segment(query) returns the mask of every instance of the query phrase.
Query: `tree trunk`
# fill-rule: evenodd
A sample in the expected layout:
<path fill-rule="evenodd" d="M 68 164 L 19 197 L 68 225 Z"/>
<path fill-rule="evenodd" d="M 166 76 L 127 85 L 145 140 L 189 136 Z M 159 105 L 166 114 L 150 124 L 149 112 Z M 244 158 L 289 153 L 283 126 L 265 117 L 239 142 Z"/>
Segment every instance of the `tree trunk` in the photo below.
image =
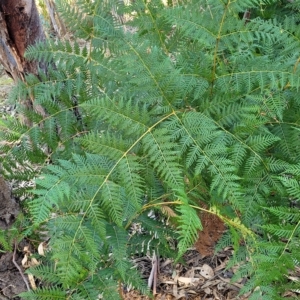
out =
<path fill-rule="evenodd" d="M 3 66 L 7 74 L 14 79 L 15 82 L 20 79 L 24 81 L 26 74 L 32 73 L 37 74 L 38 67 L 40 67 L 37 62 L 28 61 L 24 58 L 24 54 L 27 47 L 45 39 L 38 12 L 34 0 L 0 0 L 0 62 Z M 12 224 L 10 223 L 15 217 L 18 211 L 17 206 L 14 200 L 10 195 L 10 189 L 9 187 L 2 177 L 0 177 L 0 230 Z M 24 99 L 23 104 L 32 106 L 31 101 L 27 99 Z"/>
<path fill-rule="evenodd" d="M 0 0 L 0 61 L 8 75 L 12 77 L 16 81 L 19 79 L 24 80 L 24 75 L 30 73 L 36 74 L 38 67 L 37 63 L 30 61 L 26 61 L 24 54 L 27 47 L 45 39 L 45 36 L 42 27 L 37 9 L 34 0 Z"/>
<path fill-rule="evenodd" d="M 52 27 L 54 32 L 59 36 L 57 37 L 63 37 L 66 33 L 66 29 L 64 24 L 57 12 L 56 9 L 55 4 L 53 0 L 44 0 L 44 1 L 46 5 L 50 20 L 51 26 Z"/>
<path fill-rule="evenodd" d="M 16 82 L 19 80 L 25 81 L 25 75 L 30 73 L 37 74 L 38 69 L 46 70 L 45 66 L 33 61 L 27 61 L 24 56 L 27 47 L 45 39 L 45 37 L 34 0 L 0 0 L 0 64 L 2 64 L 7 74 Z M 14 253 L 7 253 L 0 255 L 0 277 L 4 281 L 0 280 L 0 299 L 11 299 L 18 294 L 28 289 L 28 284 L 22 271 L 16 271 L 13 267 L 17 265 L 15 262 L 16 247 Z M 21 209 L 17 202 L 12 195 L 10 185 L 0 175 L 0 231 L 9 229 L 15 220 Z M 21 99 L 22 103 L 30 108 L 35 108 L 32 99 Z M 24 116 L 23 121 L 29 125 Z M 23 118 L 20 114 L 18 118 Z"/>

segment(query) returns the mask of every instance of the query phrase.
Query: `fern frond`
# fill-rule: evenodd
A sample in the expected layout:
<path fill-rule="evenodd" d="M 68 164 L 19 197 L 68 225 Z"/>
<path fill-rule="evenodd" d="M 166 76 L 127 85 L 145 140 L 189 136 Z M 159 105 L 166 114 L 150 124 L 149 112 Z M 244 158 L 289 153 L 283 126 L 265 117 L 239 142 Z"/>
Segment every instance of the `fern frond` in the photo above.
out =
<path fill-rule="evenodd" d="M 180 257 L 187 249 L 189 247 L 195 242 L 198 236 L 198 231 L 203 229 L 200 219 L 196 211 L 188 204 L 188 199 L 183 191 L 178 190 L 177 195 L 181 203 L 177 209 L 180 215 L 179 220 L 178 230 L 179 238 L 179 243 L 178 245 L 179 253 L 178 257 Z"/>
<path fill-rule="evenodd" d="M 101 290 L 100 295 L 102 295 L 104 299 L 120 299 L 120 295 L 118 291 L 118 287 L 119 283 L 114 279 L 113 275 L 115 271 L 115 270 L 110 268 L 106 268 L 98 271 L 96 275 L 94 277 L 92 282 L 95 283 L 99 283 L 100 287 Z"/>
<path fill-rule="evenodd" d="M 64 182 L 60 182 L 60 179 L 56 176 L 50 176 L 45 180 L 41 179 L 37 181 L 37 185 L 41 185 L 44 189 L 38 189 L 34 191 L 34 194 L 38 196 L 37 198 L 33 200 L 29 203 L 35 223 L 39 224 L 45 221 L 49 218 L 50 212 L 53 206 L 58 204 L 59 202 L 64 200 L 64 199 L 69 197 L 70 191 L 70 187 Z M 49 190 L 46 188 L 50 188 Z"/>
<path fill-rule="evenodd" d="M 12 251 L 12 246 L 9 242 L 8 236 L 6 231 L 2 229 L 0 231 L 0 241 L 1 249 L 2 247 L 4 251 Z"/>
<path fill-rule="evenodd" d="M 140 174 L 142 168 L 138 161 L 138 159 L 134 156 L 130 156 L 128 155 L 120 161 L 118 166 L 119 170 L 121 184 L 124 188 L 127 195 L 130 199 L 130 203 L 132 203 L 136 209 L 139 209 L 145 196 L 144 188 L 144 181 Z"/>
<path fill-rule="evenodd" d="M 126 276 L 126 271 L 130 268 L 130 264 L 125 260 L 126 254 L 127 235 L 126 231 L 118 227 L 109 225 L 107 227 L 107 235 L 108 240 L 107 241 L 108 243 L 112 248 L 113 257 L 115 261 L 115 265 L 118 272 L 123 280 L 125 280 Z"/>
<path fill-rule="evenodd" d="M 40 299 L 47 300 L 53 300 L 53 298 L 58 299 L 66 299 L 67 295 L 67 293 L 57 288 L 49 287 L 51 288 L 40 288 L 26 292 L 21 293 L 20 296 L 25 299 L 36 300 Z"/>
<path fill-rule="evenodd" d="M 145 131 L 146 127 L 145 126 L 149 121 L 149 115 L 146 114 L 146 110 L 138 105 L 138 103 L 134 103 L 130 101 L 125 101 L 121 99 L 118 99 L 118 105 L 115 104 L 113 99 L 107 98 L 103 98 L 101 99 L 94 99 L 82 105 L 82 107 L 91 113 L 98 116 L 98 117 L 102 117 L 104 121 L 108 122 L 112 128 L 121 124 L 122 124 L 123 132 L 125 132 L 127 136 L 131 136 L 133 134 L 139 134 Z"/>
<path fill-rule="evenodd" d="M 181 171 L 179 167 L 178 158 L 176 149 L 176 145 L 172 142 L 167 130 L 163 129 L 158 129 L 153 132 L 151 132 L 144 137 L 143 142 L 145 151 L 149 157 L 150 162 L 152 163 L 154 168 L 162 178 L 164 178 L 169 185 L 177 188 L 183 185 Z"/>
<path fill-rule="evenodd" d="M 294 208 L 289 208 L 281 206 L 276 206 L 278 207 L 266 207 L 264 208 L 280 219 L 285 221 L 286 222 L 294 223 L 298 221 L 300 216 L 300 213 L 298 209 Z"/>
<path fill-rule="evenodd" d="M 180 257 L 187 249 L 189 247 L 194 244 L 198 236 L 198 230 L 202 230 L 202 225 L 198 216 L 194 209 L 193 209 L 189 207 L 191 206 L 183 204 L 181 206 L 180 204 L 178 211 L 180 214 L 180 223 L 178 227 L 179 241 L 178 247 L 179 251 L 178 257 Z"/>
<path fill-rule="evenodd" d="M 43 225 L 49 233 L 52 252 L 44 259 L 48 268 L 32 270 L 43 280 L 47 280 L 51 288 L 31 293 L 32 297 L 47 297 L 51 294 L 71 299 L 119 299 L 118 289 L 120 282 L 133 285 L 147 293 L 145 285 L 132 268 L 130 257 L 158 250 L 160 254 L 172 257 L 180 255 L 195 242 L 202 225 L 196 210 L 203 210 L 201 200 L 208 207 L 207 211 L 219 217 L 229 228 L 219 246 L 234 246 L 234 254 L 227 267 L 240 266 L 235 277 L 250 278 L 241 292 L 252 292 L 252 298 L 276 299 L 288 285 L 286 276 L 299 260 L 299 213 L 288 205 L 300 199 L 299 178 L 300 79 L 299 58 L 300 37 L 298 4 L 272 0 L 239 0 L 226 3 L 209 0 L 184 0 L 165 4 L 158 0 L 148 2 L 137 0 L 128 5 L 115 1 L 96 1 L 76 0 L 72 6 L 66 1 L 57 0 L 59 11 L 73 34 L 72 40 L 49 41 L 28 47 L 27 58 L 47 64 L 47 72 L 41 72 L 38 76 L 31 74 L 13 90 L 10 101 L 18 102 L 18 111 L 31 122 L 32 127 L 10 117 L 0 123 L 0 157 L 3 174 L 18 181 L 36 179 L 36 188 L 18 191 L 27 195 L 26 207 L 29 213 L 20 235 L 25 237 Z M 7 249 L 12 237 L 19 237 L 15 229 L 0 237 L 0 241 Z M 23 105 L 19 99 L 32 99 L 32 105 Z M 54 270 L 47 260 L 57 263 Z M 247 18 L 242 14 L 251 10 Z"/>
<path fill-rule="evenodd" d="M 123 199 L 122 190 L 121 186 L 109 181 L 106 181 L 103 185 L 103 187 L 101 193 L 102 199 L 102 204 L 104 209 L 109 212 L 109 215 L 114 222 L 119 225 L 121 225 L 122 221 L 123 213 Z"/>

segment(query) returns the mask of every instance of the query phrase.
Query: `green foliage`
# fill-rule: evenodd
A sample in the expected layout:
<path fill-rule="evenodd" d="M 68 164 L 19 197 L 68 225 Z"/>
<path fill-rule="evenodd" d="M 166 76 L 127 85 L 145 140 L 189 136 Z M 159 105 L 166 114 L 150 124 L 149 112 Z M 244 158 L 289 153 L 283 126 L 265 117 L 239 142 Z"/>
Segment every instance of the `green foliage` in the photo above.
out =
<path fill-rule="evenodd" d="M 2 229 L 0 231 L 0 252 L 5 252 L 7 251 L 12 252 L 14 248 L 23 238 L 31 236 L 34 237 L 33 227 L 32 226 L 32 222 L 21 213 L 20 213 L 14 221 L 14 223 L 10 228 L 6 230 Z"/>
<path fill-rule="evenodd" d="M 31 108 L 19 102 L 19 110 L 32 124 L 28 126 L 15 119 L 7 119 L 2 127 L 1 161 L 4 174 L 16 180 L 36 180 L 36 189 L 24 191 L 32 197 L 26 203 L 32 228 L 35 232 L 42 225 L 47 227 L 51 250 L 45 263 L 32 270 L 32 274 L 44 280 L 46 287 L 21 295 L 26 299 L 78 299 L 119 299 L 120 283 L 132 285 L 147 293 L 147 288 L 133 267 L 131 256 L 159 251 L 160 255 L 172 255 L 173 239 L 178 241 L 177 259 L 193 244 L 202 225 L 196 212 L 205 204 L 210 212 L 219 216 L 230 229 L 220 241 L 219 248 L 233 244 L 236 252 L 229 264 L 241 266 L 235 278 L 249 276 L 249 280 L 241 293 L 252 292 L 251 299 L 279 299 L 282 292 L 291 287 L 287 280 L 287 273 L 299 264 L 299 210 L 290 207 L 292 202 L 299 202 L 300 194 L 299 138 L 300 114 L 299 91 L 299 3 L 287 4 L 273 0 L 204 1 L 184 0 L 165 6 L 158 0 L 137 0 L 126 6 L 117 1 L 95 1 L 79 0 L 72 6 L 58 0 L 61 14 L 74 34 L 73 41 L 49 41 L 27 48 L 27 58 L 41 60 L 48 66 L 46 74 L 42 70 L 39 76 L 28 75 L 25 82 L 18 84 L 11 96 L 12 100 L 34 98 Z M 250 20 L 243 19 L 242 14 L 250 8 L 253 14 Z M 173 220 L 168 227 L 164 217 Z"/>

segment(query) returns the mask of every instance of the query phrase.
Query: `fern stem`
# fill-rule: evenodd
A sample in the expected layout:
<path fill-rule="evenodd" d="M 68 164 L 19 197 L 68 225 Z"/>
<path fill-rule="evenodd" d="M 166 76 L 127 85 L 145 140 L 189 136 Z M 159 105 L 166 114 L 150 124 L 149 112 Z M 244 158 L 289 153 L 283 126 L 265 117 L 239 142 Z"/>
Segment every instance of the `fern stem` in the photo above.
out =
<path fill-rule="evenodd" d="M 177 201 L 161 202 L 160 203 L 148 204 L 142 207 L 142 211 L 144 211 L 152 207 L 158 206 L 171 204 L 175 205 L 179 204 L 178 205 L 182 204 L 182 201 L 178 200 Z"/>
<path fill-rule="evenodd" d="M 284 248 L 280 256 L 279 255 L 279 259 L 283 256 L 286 250 L 287 250 L 290 243 L 297 229 L 300 225 L 300 221 L 299 220 L 297 224 L 294 228 Z"/>
<path fill-rule="evenodd" d="M 219 26 L 218 35 L 217 33 L 215 48 L 214 53 L 212 70 L 211 79 L 211 83 L 210 94 L 212 98 L 214 82 L 216 77 L 216 73 L 217 59 L 217 54 L 219 46 L 219 44 L 221 36 L 221 32 L 223 28 L 223 26 L 225 22 L 225 17 L 227 13 L 228 7 L 230 4 L 230 0 L 225 6 L 222 17 L 222 19 Z"/>
<path fill-rule="evenodd" d="M 239 218 L 231 219 L 219 213 L 219 212 L 216 207 L 212 207 L 215 209 L 213 210 L 210 209 L 208 210 L 198 206 L 190 205 L 190 207 L 191 207 L 198 210 L 204 211 L 211 214 L 215 215 L 221 219 L 222 221 L 230 226 L 234 227 L 240 230 L 240 231 L 244 237 L 249 236 L 251 236 L 255 241 L 255 237 L 252 231 L 242 224 Z"/>
<path fill-rule="evenodd" d="M 152 202 L 159 200 L 158 199 L 166 198 L 165 197 L 169 195 L 170 196 L 172 195 L 170 194 L 165 194 L 160 197 L 156 198 L 155 199 L 150 201 L 147 205 L 143 206 L 135 215 L 130 218 L 124 228 L 127 229 L 128 229 L 131 224 L 132 224 L 133 220 L 134 220 L 144 212 L 147 208 L 145 208 L 145 206 L 149 207 L 153 207 L 156 205 Z M 166 204 L 167 204 L 169 203 L 168 202 L 163 202 Z M 170 202 L 169 204 L 172 204 L 173 204 L 173 202 Z M 158 203 L 158 205 L 161 205 L 161 203 Z M 151 203 L 153 204 L 151 206 L 150 203 Z M 174 201 L 174 205 L 175 203 Z"/>
<path fill-rule="evenodd" d="M 250 236 L 254 238 L 254 235 L 252 231 L 242 224 L 241 223 L 239 219 L 236 219 L 232 220 L 220 214 L 216 208 L 214 210 L 208 209 L 193 205 L 188 205 L 191 207 L 195 209 L 209 213 L 214 215 L 220 218 L 225 223 L 238 229 L 243 233 Z M 178 200 L 174 201 L 162 202 L 159 203 L 147 204 L 142 207 L 141 211 L 144 211 L 152 207 L 160 206 L 165 205 L 183 205 L 182 201 Z"/>
<path fill-rule="evenodd" d="M 160 43 L 162 47 L 165 52 L 166 55 L 170 54 L 169 53 L 164 42 L 163 42 L 161 34 L 159 29 L 158 28 L 156 23 L 151 12 L 151 9 L 149 9 L 148 4 L 148 2 L 145 2 L 146 9 L 149 11 L 149 14 L 154 27 L 155 27 L 157 34 L 158 32 Z"/>

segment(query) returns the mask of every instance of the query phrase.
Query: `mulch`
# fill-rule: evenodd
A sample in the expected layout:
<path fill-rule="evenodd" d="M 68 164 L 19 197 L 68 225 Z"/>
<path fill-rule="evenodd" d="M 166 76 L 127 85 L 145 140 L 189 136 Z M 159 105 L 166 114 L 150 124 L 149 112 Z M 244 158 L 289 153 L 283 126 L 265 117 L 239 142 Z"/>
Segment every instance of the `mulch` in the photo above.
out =
<path fill-rule="evenodd" d="M 226 270 L 226 266 L 229 259 L 232 255 L 232 249 L 229 248 L 214 256 L 204 257 L 194 248 L 187 251 L 184 257 L 184 263 L 178 263 L 174 265 L 172 261 L 167 259 L 159 261 L 156 282 L 156 286 L 151 285 L 155 295 L 154 300 L 187 299 L 199 300 L 205 299 L 209 300 L 216 299 L 220 300 L 227 299 L 240 299 L 242 300 L 247 299 L 247 296 L 242 297 L 238 296 L 240 288 L 242 287 L 245 280 L 240 280 L 239 282 L 231 283 L 231 279 L 235 271 L 233 268 Z M 141 271 L 143 269 L 143 275 L 146 279 L 150 277 L 153 264 L 153 257 L 143 257 L 135 261 Z M 151 300 L 146 296 L 142 296 L 136 291 L 126 291 L 126 288 L 123 292 L 123 298 L 126 300 L 136 299 L 137 300 Z"/>
<path fill-rule="evenodd" d="M 184 263 L 180 263 L 174 264 L 172 260 L 148 256 L 135 259 L 134 261 L 137 267 L 141 272 L 143 277 L 147 280 L 154 298 L 140 295 L 136 290 L 128 290 L 124 289 L 122 296 L 124 300 L 151 300 L 149 299 L 162 300 L 188 299 L 195 300 L 247 300 L 251 296 L 250 293 L 241 296 L 239 295 L 240 289 L 247 283 L 247 278 L 241 278 L 240 280 L 233 282 L 232 278 L 238 270 L 238 266 L 228 267 L 228 263 L 234 252 L 233 248 L 229 247 L 224 249 L 216 254 L 214 252 L 215 246 L 218 241 L 226 230 L 226 226 L 218 217 L 207 212 L 201 212 L 200 218 L 204 229 L 198 233 L 198 239 L 192 248 L 187 251 L 183 258 Z M 282 299 L 300 299 L 300 290 L 294 291 L 287 290 L 282 296 Z M 289 279 L 292 281 L 300 281 L 300 267 L 296 267 L 295 271 L 291 272 Z"/>

